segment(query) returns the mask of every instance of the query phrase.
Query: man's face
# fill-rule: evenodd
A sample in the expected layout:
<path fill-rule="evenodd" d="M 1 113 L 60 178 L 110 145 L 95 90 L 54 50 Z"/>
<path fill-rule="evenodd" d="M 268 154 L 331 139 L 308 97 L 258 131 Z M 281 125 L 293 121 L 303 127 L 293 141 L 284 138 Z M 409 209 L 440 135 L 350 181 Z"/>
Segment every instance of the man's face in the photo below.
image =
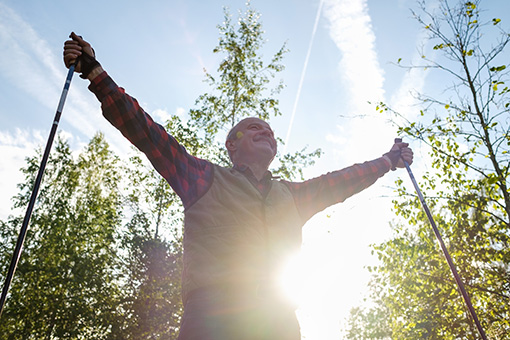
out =
<path fill-rule="evenodd" d="M 277 148 L 277 143 L 274 137 L 274 134 L 269 124 L 262 120 L 257 118 L 246 118 L 239 123 L 234 137 L 232 140 L 232 144 L 235 149 L 236 160 L 243 161 L 253 160 L 258 161 L 262 161 L 270 163 L 276 154 Z"/>

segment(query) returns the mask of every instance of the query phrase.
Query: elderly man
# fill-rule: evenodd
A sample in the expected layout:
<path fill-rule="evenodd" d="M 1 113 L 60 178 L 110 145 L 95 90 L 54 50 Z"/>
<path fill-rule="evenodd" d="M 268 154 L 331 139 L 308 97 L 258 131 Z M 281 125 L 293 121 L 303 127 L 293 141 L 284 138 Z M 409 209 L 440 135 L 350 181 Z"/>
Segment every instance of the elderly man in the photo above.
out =
<path fill-rule="evenodd" d="M 145 154 L 159 173 L 165 178 L 181 199 L 185 209 L 184 232 L 184 269 L 182 275 L 182 295 L 184 307 L 179 340 L 300 340 L 300 329 L 295 314 L 295 306 L 280 295 L 275 287 L 277 278 L 289 255 L 299 249 L 301 244 L 301 228 L 314 214 L 366 188 L 391 169 L 404 166 L 402 158 L 412 164 L 413 154 L 406 143 L 396 143 L 388 153 L 379 158 L 336 171 L 302 182 L 289 182 L 274 178 L 268 169 L 277 151 L 277 144 L 270 126 L 264 121 L 257 118 L 246 118 L 231 129 L 225 144 L 233 164 L 231 169 L 192 156 L 139 106 L 136 100 L 129 96 L 112 80 L 95 59 L 94 52 L 89 43 L 73 33 L 64 46 L 64 61 L 67 67 L 76 62 L 76 71 L 91 81 L 89 88 L 102 104 L 103 115 L 132 143 Z"/>

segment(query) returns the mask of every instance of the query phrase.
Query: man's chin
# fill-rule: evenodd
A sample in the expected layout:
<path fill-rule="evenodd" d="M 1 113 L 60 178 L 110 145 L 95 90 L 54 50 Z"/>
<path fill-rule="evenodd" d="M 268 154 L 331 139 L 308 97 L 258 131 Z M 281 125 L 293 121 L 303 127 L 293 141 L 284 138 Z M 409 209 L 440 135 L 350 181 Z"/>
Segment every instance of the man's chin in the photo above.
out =
<path fill-rule="evenodd" d="M 269 160 L 269 164 L 273 160 L 276 154 L 276 153 L 273 149 L 269 148 L 262 148 L 264 149 L 259 149 L 258 156 L 258 157 L 261 161 L 265 160 Z"/>

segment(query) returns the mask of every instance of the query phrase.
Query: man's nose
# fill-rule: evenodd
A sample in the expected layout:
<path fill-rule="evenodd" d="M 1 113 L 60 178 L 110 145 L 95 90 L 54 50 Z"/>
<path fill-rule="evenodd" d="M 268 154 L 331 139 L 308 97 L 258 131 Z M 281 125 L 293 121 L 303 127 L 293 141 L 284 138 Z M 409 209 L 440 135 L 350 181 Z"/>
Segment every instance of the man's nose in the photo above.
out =
<path fill-rule="evenodd" d="M 265 128 L 267 129 L 263 129 L 262 132 L 264 135 L 272 137 L 274 136 L 273 131 L 271 129 Z"/>

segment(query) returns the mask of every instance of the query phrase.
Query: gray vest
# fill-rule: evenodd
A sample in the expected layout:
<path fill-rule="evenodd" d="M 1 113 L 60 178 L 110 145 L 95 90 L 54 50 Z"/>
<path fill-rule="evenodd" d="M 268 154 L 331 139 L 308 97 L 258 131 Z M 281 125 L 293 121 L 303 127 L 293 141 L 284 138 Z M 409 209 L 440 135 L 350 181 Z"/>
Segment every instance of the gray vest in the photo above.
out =
<path fill-rule="evenodd" d="M 200 199 L 185 211 L 185 223 L 183 244 L 184 248 L 184 262 L 182 286 L 184 302 L 190 292 L 198 288 L 222 285 L 230 287 L 241 287 L 259 282 L 271 282 L 278 276 L 288 257 L 301 247 L 303 221 L 298 212 L 292 194 L 283 182 L 273 180 L 270 191 L 264 199 L 261 194 L 242 173 L 233 169 L 214 166 L 214 177 L 210 188 Z"/>

